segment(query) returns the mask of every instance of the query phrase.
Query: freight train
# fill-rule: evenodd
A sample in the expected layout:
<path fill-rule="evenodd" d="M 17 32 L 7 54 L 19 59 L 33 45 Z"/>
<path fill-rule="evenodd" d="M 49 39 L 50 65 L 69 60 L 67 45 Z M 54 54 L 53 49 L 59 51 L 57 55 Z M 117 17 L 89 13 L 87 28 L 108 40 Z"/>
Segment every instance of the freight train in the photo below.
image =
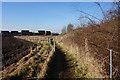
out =
<path fill-rule="evenodd" d="M 37 31 L 39 32 L 31 32 L 28 30 L 21 30 L 21 32 L 15 31 L 10 31 L 12 32 L 8 31 L 1 31 L 2 35 L 16 35 L 14 36 L 19 35 L 29 35 L 27 36 L 31 35 L 30 36 L 42 35 L 43 36 L 56 35 L 56 33 L 51 33 L 51 31 L 39 30 Z M 59 35 L 58 33 L 57 35 Z"/>

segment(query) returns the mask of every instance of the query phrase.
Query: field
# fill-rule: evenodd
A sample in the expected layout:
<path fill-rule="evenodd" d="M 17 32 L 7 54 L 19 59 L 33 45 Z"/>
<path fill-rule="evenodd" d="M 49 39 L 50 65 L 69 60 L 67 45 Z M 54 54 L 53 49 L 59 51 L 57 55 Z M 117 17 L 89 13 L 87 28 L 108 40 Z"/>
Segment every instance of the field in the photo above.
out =
<path fill-rule="evenodd" d="M 104 24 L 100 24 L 95 26 L 84 27 L 78 28 L 65 35 L 53 36 L 15 36 L 3 37 L 3 45 L 2 43 L 3 50 L 3 54 L 2 58 L 3 64 L 3 69 L 2 73 L 3 75 L 3 79 L 10 79 L 25 78 L 29 79 L 44 78 L 109 78 L 110 76 L 110 50 L 111 48 L 113 52 L 112 57 L 112 75 L 114 79 L 119 79 L 120 77 L 120 56 L 119 52 L 120 52 L 119 42 L 118 37 L 119 39 L 118 24 L 118 20 L 113 20 L 110 22 L 105 22 Z"/>
<path fill-rule="evenodd" d="M 20 60 L 23 56 L 27 55 L 30 51 L 30 46 L 31 48 L 34 44 L 34 43 L 23 40 L 17 39 L 11 36 L 12 37 L 4 36 L 6 37 L 2 37 L 2 55 L 3 53 L 2 61 L 3 61 L 2 65 L 3 69 L 8 66 L 12 64 L 13 63 L 15 63 Z"/>
<path fill-rule="evenodd" d="M 2 46 L 0 48 L 1 53 L 0 56 L 0 80 L 27 80 L 29 79 L 42 80 L 51 78 L 63 80 L 66 79 L 71 80 L 69 79 L 78 80 L 86 79 L 95 80 L 99 79 L 102 80 L 120 80 L 120 0 L 110 0 L 108 1 L 104 0 L 100 0 L 88 1 L 90 0 L 82 1 L 78 0 L 54 1 L 36 1 L 38 0 L 33 1 L 29 0 L 23 1 L 16 1 L 16 2 L 5 0 L 7 1 L 1 1 L 0 7 L 1 7 L 2 17 L 0 21 L 2 21 L 0 33 L 0 38 L 1 38 L 0 42 Z"/>
<path fill-rule="evenodd" d="M 9 64 L 10 65 L 5 65 L 2 72 L 3 76 L 1 77 L 4 79 L 14 79 L 21 78 L 28 79 L 45 78 L 71 78 L 82 77 L 86 77 L 87 75 L 88 74 L 84 71 L 88 69 L 83 65 L 84 66 L 79 66 L 79 69 L 74 58 L 68 51 L 64 50 L 61 46 L 56 43 L 55 47 L 54 44 L 54 38 L 52 37 L 47 38 L 49 37 L 30 36 L 17 36 L 13 37 L 7 37 L 8 40 L 11 41 L 11 42 L 16 40 L 16 42 L 21 41 L 21 45 L 23 42 L 29 48 L 25 48 L 25 50 L 24 51 L 22 47 L 23 52 L 17 53 L 13 53 L 16 55 L 14 60 L 13 56 L 12 55 L 10 59 L 7 60 L 12 63 Z M 81 71 L 81 73 L 80 75 L 76 73 L 75 74 L 75 70 L 77 70 Z M 6 59 L 6 61 L 4 61 L 4 64 L 8 64 Z M 15 43 L 16 47 L 20 45 L 19 44 Z M 37 44 L 37 49 L 35 45 L 35 44 Z M 17 57 L 18 53 L 20 55 Z M 13 51 L 16 52 L 16 50 Z M 9 54 L 7 53 L 5 53 L 5 54 Z M 5 57 L 7 56 L 2 56 Z M 27 51 L 28 49 L 28 53 Z M 11 54 L 13 54 L 12 52 Z M 14 42 L 13 43 L 14 45 Z M 9 53 L 10 54 L 10 51 Z"/>
<path fill-rule="evenodd" d="M 3 78 L 19 78 L 17 77 L 22 78 L 37 77 L 37 76 L 40 72 L 41 68 L 43 68 L 42 65 L 46 66 L 45 65 L 44 63 L 46 62 L 47 65 L 46 59 L 47 60 L 51 55 L 51 51 L 53 54 L 53 50 L 52 45 L 49 45 L 51 44 L 44 42 L 46 43 L 39 43 L 35 41 L 29 41 L 24 39 L 20 39 L 13 37 L 7 37 L 3 38 L 3 66 Z M 36 52 L 36 46 L 33 44 L 37 44 L 37 55 Z M 4 44 L 6 44 L 7 41 L 8 43 L 8 45 L 5 45 Z M 7 48 L 9 49 L 6 49 Z"/>
<path fill-rule="evenodd" d="M 110 76 L 110 49 L 112 49 L 112 58 L 113 56 L 112 63 L 112 75 L 114 79 L 116 79 L 120 78 L 120 53 L 119 55 L 120 50 L 118 36 L 119 38 L 118 25 L 118 20 L 115 19 L 110 22 L 105 22 L 103 25 L 102 23 L 98 25 L 94 26 L 84 27 L 80 27 L 74 30 L 67 34 L 56 36 L 5 36 L 2 38 L 3 42 L 2 43 L 3 52 L 2 61 L 3 63 L 2 68 L 3 66 L 2 74 L 3 74 L 2 78 L 5 79 L 12 79 L 23 78 L 27 79 L 46 78 L 109 78 Z"/>
<path fill-rule="evenodd" d="M 23 78 L 27 79 L 46 78 L 109 78 L 110 72 L 110 49 L 114 50 L 113 51 L 112 68 L 112 75 L 114 79 L 116 79 L 120 78 L 120 66 L 119 68 L 120 62 L 119 64 L 120 60 L 119 50 L 120 50 L 118 38 L 117 36 L 119 36 L 117 24 L 118 24 L 117 20 L 113 20 L 112 22 L 106 22 L 106 23 L 95 26 L 86 27 L 78 28 L 65 35 L 53 36 L 11 36 L 3 37 L 3 45 L 2 43 L 3 50 L 3 54 L 2 59 L 3 63 L 2 70 L 3 68 L 2 74 L 3 74 L 2 78 L 5 79 L 12 79 Z M 116 26 L 111 25 L 114 23 Z M 36 46 L 35 44 L 37 44 L 37 48 Z M 54 41 L 55 38 L 55 43 Z"/>

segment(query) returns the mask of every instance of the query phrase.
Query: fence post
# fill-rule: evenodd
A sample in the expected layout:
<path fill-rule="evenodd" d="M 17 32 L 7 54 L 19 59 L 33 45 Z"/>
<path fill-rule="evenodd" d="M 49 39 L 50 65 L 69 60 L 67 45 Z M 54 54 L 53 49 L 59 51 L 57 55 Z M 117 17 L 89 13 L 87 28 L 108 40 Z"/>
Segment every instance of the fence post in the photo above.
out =
<path fill-rule="evenodd" d="M 85 51 L 86 55 L 85 53 L 86 57 L 86 63 L 87 65 L 89 60 L 88 59 L 89 52 L 88 54 L 89 51 L 88 46 L 88 40 L 89 39 L 85 38 Z"/>
<path fill-rule="evenodd" d="M 30 46 L 30 53 L 32 53 L 32 46 Z"/>
<path fill-rule="evenodd" d="M 110 49 L 110 79 L 112 79 L 112 49 Z"/>
<path fill-rule="evenodd" d="M 48 44 L 49 42 L 49 36 L 48 38 Z"/>
<path fill-rule="evenodd" d="M 38 60 L 37 49 L 37 44 L 35 44 L 36 49 L 36 53 L 37 61 L 37 69 L 36 74 L 38 71 Z"/>
<path fill-rule="evenodd" d="M 85 42 L 85 52 L 88 53 L 89 52 L 88 47 L 88 39 L 86 37 Z"/>
<path fill-rule="evenodd" d="M 51 42 L 50 44 L 50 38 L 48 37 L 49 48 L 48 53 L 49 55 L 51 50 L 50 51 L 50 46 Z"/>
<path fill-rule="evenodd" d="M 54 52 L 55 50 L 55 36 L 54 38 Z"/>

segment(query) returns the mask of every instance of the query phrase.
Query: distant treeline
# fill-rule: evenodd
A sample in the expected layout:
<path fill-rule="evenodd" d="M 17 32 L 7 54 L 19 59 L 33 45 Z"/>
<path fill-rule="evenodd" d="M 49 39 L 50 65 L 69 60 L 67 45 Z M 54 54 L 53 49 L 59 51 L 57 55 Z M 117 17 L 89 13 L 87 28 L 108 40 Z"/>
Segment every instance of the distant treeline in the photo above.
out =
<path fill-rule="evenodd" d="M 59 33 L 51 33 L 51 31 L 39 30 L 37 31 L 39 32 L 34 33 L 36 32 L 31 32 L 28 30 L 21 30 L 21 32 L 15 31 L 10 31 L 12 32 L 8 31 L 1 31 L 2 35 L 32 35 L 30 36 L 35 35 L 41 35 L 45 36 L 50 35 L 59 35 Z"/>

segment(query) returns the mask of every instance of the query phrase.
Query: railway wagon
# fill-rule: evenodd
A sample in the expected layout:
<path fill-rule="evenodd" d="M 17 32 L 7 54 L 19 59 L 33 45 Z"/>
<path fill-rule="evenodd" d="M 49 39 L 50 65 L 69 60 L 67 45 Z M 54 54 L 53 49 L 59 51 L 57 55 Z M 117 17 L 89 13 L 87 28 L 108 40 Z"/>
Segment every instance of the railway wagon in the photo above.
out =
<path fill-rule="evenodd" d="M 58 36 L 60 34 L 58 33 L 52 33 L 52 36 Z"/>
<path fill-rule="evenodd" d="M 51 31 L 46 31 L 46 36 L 49 35 L 51 35 Z"/>
<path fill-rule="evenodd" d="M 45 35 L 45 30 L 38 30 L 39 35 Z"/>
<path fill-rule="evenodd" d="M 32 37 L 33 33 L 34 32 L 29 32 L 29 36 L 30 34 Z"/>
<path fill-rule="evenodd" d="M 18 35 L 20 33 L 17 31 L 11 31 L 11 35 Z"/>
<path fill-rule="evenodd" d="M 11 33 L 8 31 L 1 31 L 1 32 L 3 35 L 7 35 Z"/>
<path fill-rule="evenodd" d="M 21 35 L 30 35 L 29 30 L 22 30 L 21 33 Z"/>

